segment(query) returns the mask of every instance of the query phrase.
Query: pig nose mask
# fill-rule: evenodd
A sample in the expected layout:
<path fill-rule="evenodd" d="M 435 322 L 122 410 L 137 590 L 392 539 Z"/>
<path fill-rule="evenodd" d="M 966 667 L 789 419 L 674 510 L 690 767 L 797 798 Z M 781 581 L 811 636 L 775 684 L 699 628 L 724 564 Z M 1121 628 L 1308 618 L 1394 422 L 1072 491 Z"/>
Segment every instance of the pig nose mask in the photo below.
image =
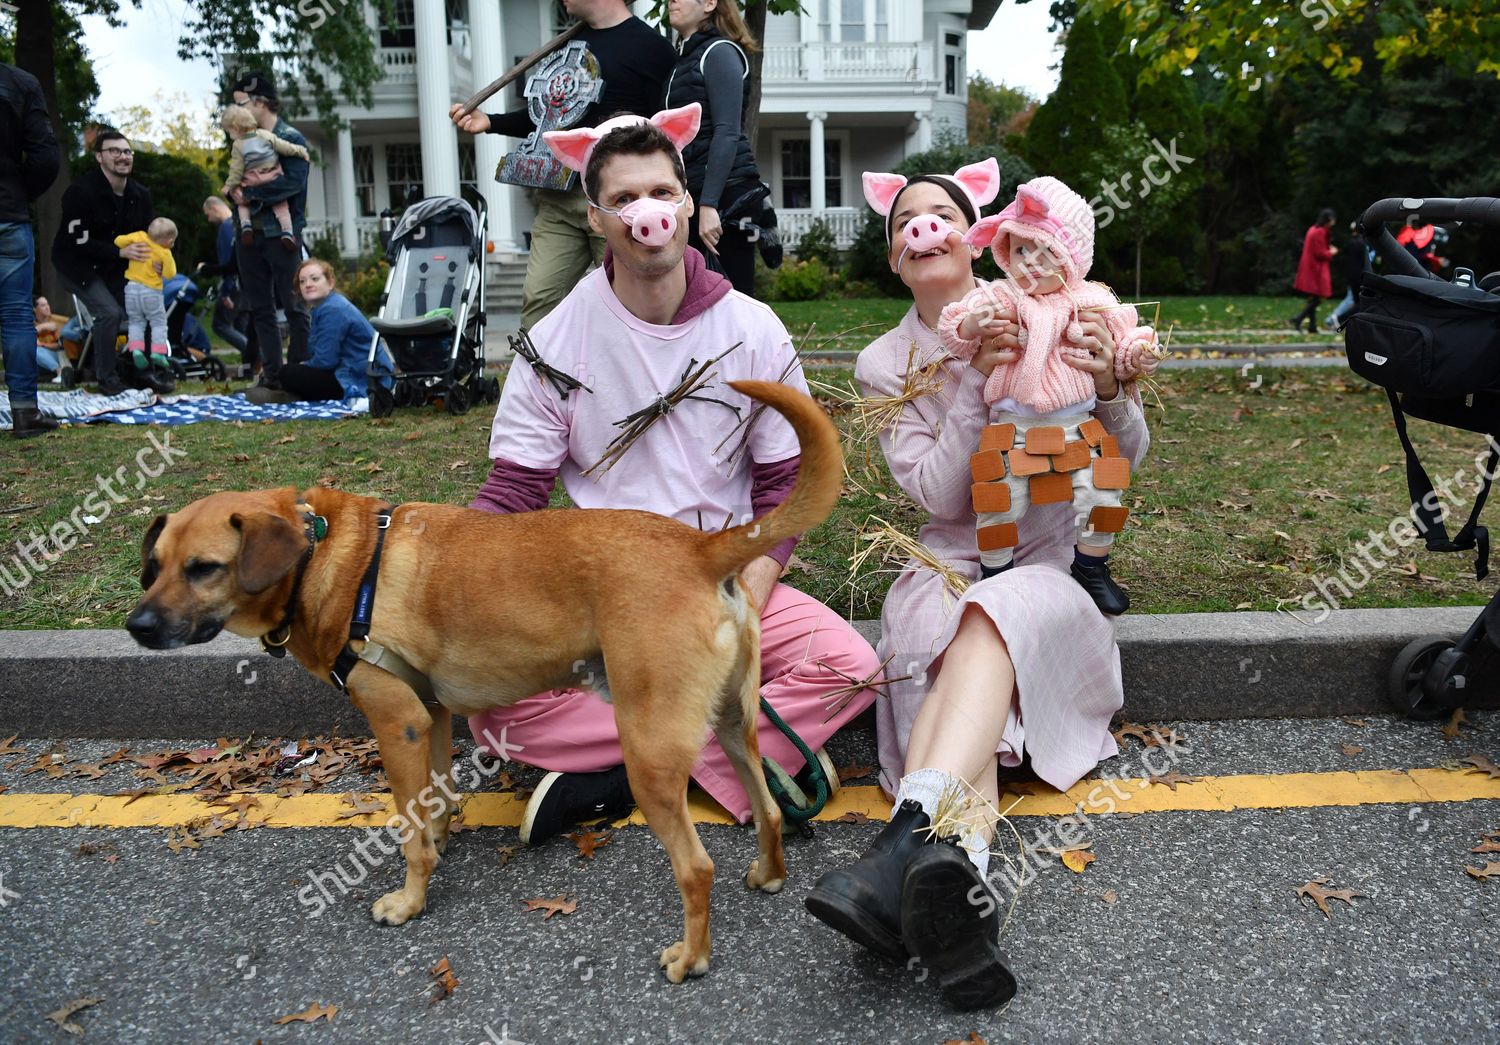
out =
<path fill-rule="evenodd" d="M 950 236 L 959 234 L 957 230 L 951 227 L 940 215 L 930 214 L 918 214 L 906 223 L 903 232 L 907 243 L 898 258 L 897 268 L 900 269 L 908 252 L 920 253 L 944 244 Z"/>
<path fill-rule="evenodd" d="M 593 203 L 594 207 L 602 212 L 617 215 L 631 230 L 633 238 L 646 245 L 659 246 L 671 241 L 678 227 L 677 213 L 686 200 L 686 196 L 676 201 L 652 198 L 638 199 L 616 210 Z"/>

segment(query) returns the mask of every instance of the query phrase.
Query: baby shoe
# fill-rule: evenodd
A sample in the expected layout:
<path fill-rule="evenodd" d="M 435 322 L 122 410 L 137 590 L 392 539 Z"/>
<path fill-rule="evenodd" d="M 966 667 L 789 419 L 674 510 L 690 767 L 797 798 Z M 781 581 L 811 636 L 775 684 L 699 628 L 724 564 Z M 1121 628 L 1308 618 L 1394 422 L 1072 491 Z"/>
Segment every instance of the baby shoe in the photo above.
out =
<path fill-rule="evenodd" d="M 149 364 L 145 353 L 146 345 L 141 341 L 128 341 L 125 347 L 126 352 L 131 358 L 136 369 L 145 370 Z"/>
<path fill-rule="evenodd" d="M 164 369 L 170 367 L 170 350 L 168 345 L 159 343 L 153 343 L 150 347 L 152 365 Z"/>

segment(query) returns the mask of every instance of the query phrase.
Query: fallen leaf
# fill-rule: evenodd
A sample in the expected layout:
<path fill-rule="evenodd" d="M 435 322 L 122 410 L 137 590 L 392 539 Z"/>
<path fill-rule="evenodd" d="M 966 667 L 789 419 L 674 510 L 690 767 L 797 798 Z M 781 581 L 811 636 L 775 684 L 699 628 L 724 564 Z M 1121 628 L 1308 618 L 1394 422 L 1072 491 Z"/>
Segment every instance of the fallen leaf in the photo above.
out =
<path fill-rule="evenodd" d="M 1288 447 L 1289 450 L 1294 450 L 1305 442 L 1305 438 L 1300 438 L 1293 441 Z"/>
<path fill-rule="evenodd" d="M 495 849 L 500 855 L 500 866 L 503 867 L 508 864 L 513 857 L 517 847 L 513 846 L 496 846 Z"/>
<path fill-rule="evenodd" d="M 1479 868 L 1465 867 L 1465 871 L 1471 876 L 1477 879 L 1496 877 L 1500 877 L 1500 862 L 1494 861 L 1487 861 L 1483 868 Z"/>
<path fill-rule="evenodd" d="M 1195 782 L 1200 778 L 1174 772 L 1163 774 L 1146 777 L 1148 784 L 1163 784 L 1175 792 L 1177 784 L 1182 783 Z"/>
<path fill-rule="evenodd" d="M 986 1040 L 981 1037 L 975 1032 L 971 1031 L 970 1035 L 964 1039 L 951 1039 L 944 1042 L 944 1045 L 987 1045 Z"/>
<path fill-rule="evenodd" d="M 870 775 L 874 771 L 872 766 L 852 764 L 835 768 L 840 783 Z"/>
<path fill-rule="evenodd" d="M 1448 723 L 1442 729 L 1443 735 L 1449 739 L 1457 739 L 1462 725 L 1469 724 L 1463 708 L 1455 708 Z"/>
<path fill-rule="evenodd" d="M 1500 769 L 1487 757 L 1475 754 L 1458 761 L 1472 765 L 1472 769 L 1463 770 L 1466 772 L 1485 772 L 1489 779 L 1500 778 Z"/>
<path fill-rule="evenodd" d="M 421 438 L 423 434 L 419 429 L 408 433 L 403 436 L 403 441 L 414 441 Z"/>
<path fill-rule="evenodd" d="M 1500 853 L 1500 841 L 1487 838 L 1481 841 L 1481 844 L 1468 851 L 1472 853 Z"/>
<path fill-rule="evenodd" d="M 19 734 L 15 734 L 0 741 L 0 755 L 21 754 L 30 754 L 26 749 L 15 745 L 14 743 L 18 738 Z"/>
<path fill-rule="evenodd" d="M 273 445 L 282 445 L 294 442 L 296 441 L 296 435 L 288 435 L 272 441 Z"/>
<path fill-rule="evenodd" d="M 1347 756 L 1353 756 L 1362 753 L 1364 749 L 1362 746 L 1350 744 L 1341 744 L 1341 751 Z"/>
<path fill-rule="evenodd" d="M 1061 859 L 1063 864 L 1071 870 L 1081 874 L 1088 864 L 1094 862 L 1097 857 L 1094 853 L 1079 849 L 1075 849 L 1062 854 Z"/>
<path fill-rule="evenodd" d="M 123 805 L 127 806 L 139 798 L 151 795 L 165 795 L 175 793 L 186 789 L 192 786 L 190 782 L 180 782 L 182 783 L 165 784 L 160 786 L 140 788 L 122 794 L 129 797 Z"/>
<path fill-rule="evenodd" d="M 455 988 L 460 982 L 454 974 L 447 955 L 428 971 L 433 978 L 435 989 L 429 1004 L 434 1004 L 452 995 Z"/>
<path fill-rule="evenodd" d="M 71 767 L 73 775 L 85 777 L 96 780 L 105 775 L 105 770 L 96 764 L 79 764 Z"/>
<path fill-rule="evenodd" d="M 834 822 L 848 823 L 853 824 L 865 824 L 873 822 L 869 816 L 862 811 L 852 810 L 836 818 Z"/>
<path fill-rule="evenodd" d="M 371 795 L 365 794 L 346 793 L 342 797 L 341 806 L 349 806 L 348 810 L 341 808 L 337 815 L 339 819 L 346 819 L 374 813 L 384 813 L 386 809 L 385 802 Z"/>
<path fill-rule="evenodd" d="M 1134 723 L 1124 723 L 1118 730 L 1112 731 L 1112 735 L 1117 742 L 1123 743 L 1123 738 L 1133 737 L 1140 741 L 1144 747 L 1158 746 L 1159 742 L 1148 728 Z"/>
<path fill-rule="evenodd" d="M 201 849 L 201 845 L 193 835 L 189 827 L 180 827 L 173 830 L 169 833 L 167 845 L 176 854 L 180 854 L 189 849 L 196 850 Z"/>
<path fill-rule="evenodd" d="M 1226 499 L 1220 499 L 1215 503 L 1219 506 L 1225 507 L 1235 511 L 1243 511 L 1248 510 L 1252 505 L 1248 502 L 1242 503 L 1236 502 Z"/>
<path fill-rule="evenodd" d="M 575 844 L 579 851 L 580 857 L 590 859 L 594 857 L 596 849 L 608 843 L 613 839 L 609 831 L 594 831 L 590 830 L 571 833 L 565 836 Z"/>
<path fill-rule="evenodd" d="M 101 760 L 98 764 L 101 766 L 108 766 L 130 760 L 129 750 L 128 747 L 122 746 L 114 753 Z"/>
<path fill-rule="evenodd" d="M 571 915 L 577 909 L 578 901 L 569 901 L 564 894 L 552 899 L 540 898 L 527 899 L 523 901 L 527 907 L 527 912 L 541 910 L 545 911 L 544 920 L 548 920 L 555 914 Z"/>
<path fill-rule="evenodd" d="M 1393 466 L 1388 463 L 1380 465 L 1375 474 L 1380 475 L 1390 470 Z"/>
<path fill-rule="evenodd" d="M 70 1021 L 70 1017 L 81 1010 L 98 1004 L 101 999 L 94 997 L 85 997 L 67 1003 L 54 1012 L 47 1014 L 46 1018 L 53 1022 L 65 1032 L 75 1035 L 81 1035 L 85 1032 L 83 1027 Z"/>
<path fill-rule="evenodd" d="M 1247 610 L 1253 608 L 1253 602 L 1242 602 L 1235 606 L 1235 610 Z"/>
<path fill-rule="evenodd" d="M 250 809 L 260 807 L 259 799 L 249 794 L 238 794 L 233 802 L 228 800 L 230 796 L 223 796 L 212 804 L 218 806 L 224 806 L 230 811 L 237 811 L 244 817 Z"/>
<path fill-rule="evenodd" d="M 1107 904 L 1114 904 L 1118 902 L 1118 895 L 1116 890 L 1111 889 L 1103 893 L 1099 898 Z"/>
<path fill-rule="evenodd" d="M 1326 900 L 1334 899 L 1342 901 L 1348 906 L 1353 907 L 1352 898 L 1363 897 L 1367 895 L 1350 889 L 1332 890 L 1324 888 L 1330 880 L 1326 878 L 1314 878 L 1295 890 L 1299 900 L 1311 898 L 1327 919 L 1331 919 L 1331 913 Z"/>
<path fill-rule="evenodd" d="M 1349 725 L 1362 728 L 1367 726 L 1366 720 L 1358 718 L 1345 717 L 1340 720 Z"/>
<path fill-rule="evenodd" d="M 333 1005 L 323 1006 L 318 1003 L 313 1003 L 303 1012 L 282 1016 L 272 1021 L 277 1025 L 283 1025 L 295 1022 L 311 1023 L 323 1018 L 330 1022 L 339 1010 Z"/>
<path fill-rule="evenodd" d="M 790 555 L 782 573 L 783 576 L 794 570 L 800 570 L 808 574 L 814 574 L 820 571 L 817 567 L 798 556 L 795 554 Z"/>

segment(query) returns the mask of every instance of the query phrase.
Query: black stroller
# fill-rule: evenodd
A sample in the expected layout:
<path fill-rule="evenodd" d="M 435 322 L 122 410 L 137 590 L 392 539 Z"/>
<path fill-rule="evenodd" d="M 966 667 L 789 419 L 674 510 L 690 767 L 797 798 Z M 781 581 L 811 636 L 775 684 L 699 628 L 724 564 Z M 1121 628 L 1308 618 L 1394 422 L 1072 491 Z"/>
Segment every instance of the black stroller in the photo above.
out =
<path fill-rule="evenodd" d="M 177 381 L 193 379 L 228 381 L 228 370 L 224 362 L 213 354 L 211 343 L 192 312 L 200 297 L 200 290 L 197 284 L 185 275 L 179 274 L 163 284 L 171 358 L 171 368 Z M 207 302 L 210 314 L 216 297 L 216 290 Z"/>
<path fill-rule="evenodd" d="M 397 406 L 420 405 L 441 398 L 447 413 L 460 416 L 474 403 L 499 401 L 499 379 L 484 378 L 485 284 L 487 214 L 482 199 L 477 212 L 466 201 L 453 197 L 429 197 L 408 207 L 385 245 L 392 267 L 381 297 L 378 315 L 370 321 L 377 334 L 371 344 L 367 369 L 370 379 L 370 415 L 388 417 Z M 377 349 L 383 338 L 395 369 L 390 371 Z M 395 377 L 392 389 L 384 388 L 379 379 L 387 375 Z"/>
<path fill-rule="evenodd" d="M 1405 454 L 1412 521 L 1430 551 L 1476 551 L 1475 579 L 1483 579 L 1488 571 L 1489 538 L 1486 528 L 1477 524 L 1500 458 L 1500 271 L 1478 278 L 1472 270 L 1458 267 L 1451 282 L 1432 274 L 1394 238 L 1385 224 L 1414 214 L 1431 223 L 1458 221 L 1500 228 L 1500 199 L 1481 197 L 1461 199 L 1386 199 L 1370 207 L 1358 222 L 1363 235 L 1385 264 L 1385 275 L 1363 274 L 1353 310 L 1345 320 L 1346 356 L 1353 371 L 1386 389 Z M 1434 635 L 1414 640 L 1399 653 L 1389 675 L 1389 701 L 1417 720 L 1442 717 L 1458 705 L 1483 638 L 1500 651 L 1500 596 L 1497 592 L 1458 643 Z M 1450 540 L 1432 483 L 1418 459 L 1406 429 L 1406 415 L 1490 437 L 1488 460 L 1469 518 Z"/>

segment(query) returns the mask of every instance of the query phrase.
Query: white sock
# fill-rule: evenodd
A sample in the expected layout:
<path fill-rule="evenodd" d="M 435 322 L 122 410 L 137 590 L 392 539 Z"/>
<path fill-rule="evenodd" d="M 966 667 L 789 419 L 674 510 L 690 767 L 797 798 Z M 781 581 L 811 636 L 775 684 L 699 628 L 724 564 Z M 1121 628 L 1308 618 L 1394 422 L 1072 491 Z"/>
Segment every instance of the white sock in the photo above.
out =
<path fill-rule="evenodd" d="M 960 779 L 953 775 L 938 769 L 922 769 L 908 774 L 901 779 L 896 798 L 896 806 L 907 800 L 917 801 L 930 818 L 936 817 L 942 796 L 949 793 L 966 794 L 968 790 Z M 967 825 L 962 832 L 962 845 L 982 878 L 987 872 L 989 857 L 988 847 L 977 827 Z"/>

